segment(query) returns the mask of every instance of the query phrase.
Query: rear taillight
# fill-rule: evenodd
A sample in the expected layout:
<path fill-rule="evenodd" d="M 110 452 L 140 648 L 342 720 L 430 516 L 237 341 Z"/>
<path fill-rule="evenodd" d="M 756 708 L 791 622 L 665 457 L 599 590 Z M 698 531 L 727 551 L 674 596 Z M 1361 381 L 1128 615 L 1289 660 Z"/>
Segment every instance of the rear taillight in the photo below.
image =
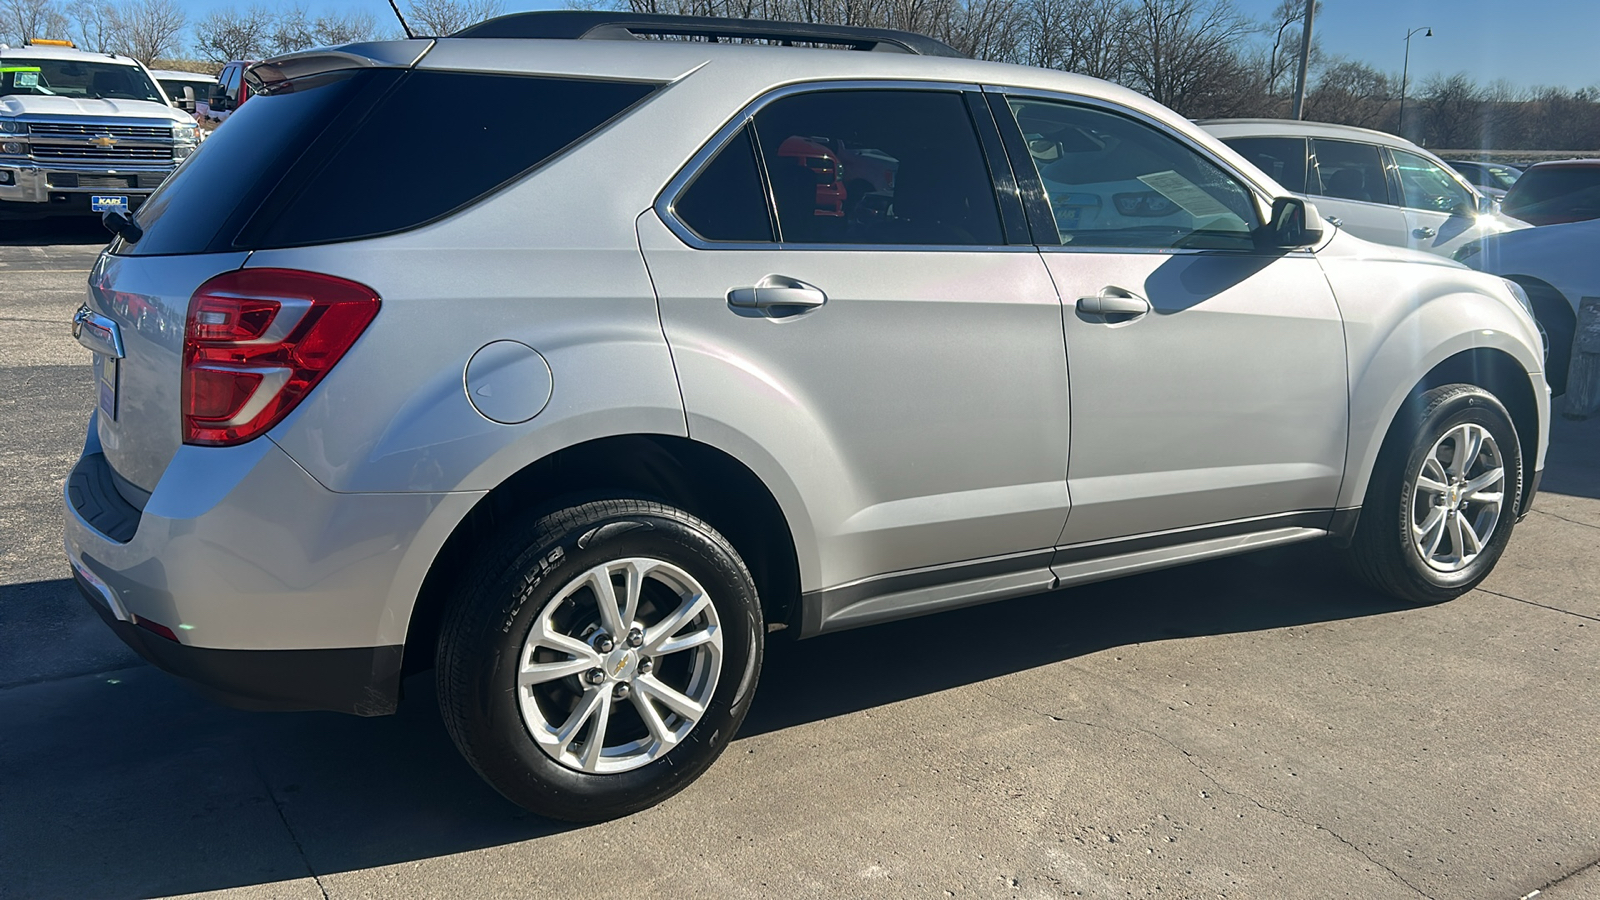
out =
<path fill-rule="evenodd" d="M 355 282 L 323 274 L 283 269 L 244 269 L 215 276 L 200 287 L 190 299 L 185 330 L 182 393 L 184 443 L 221 446 L 245 443 L 270 429 L 296 406 L 357 340 L 379 310 L 380 298 L 372 289 Z"/>

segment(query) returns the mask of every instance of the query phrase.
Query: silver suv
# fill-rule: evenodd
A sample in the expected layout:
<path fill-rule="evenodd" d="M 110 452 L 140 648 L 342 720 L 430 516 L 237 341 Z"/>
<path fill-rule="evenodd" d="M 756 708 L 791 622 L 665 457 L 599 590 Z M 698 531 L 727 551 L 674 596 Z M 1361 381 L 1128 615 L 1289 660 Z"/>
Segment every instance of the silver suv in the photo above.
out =
<path fill-rule="evenodd" d="M 150 199 L 96 263 L 74 331 L 92 351 L 99 403 L 65 492 L 67 553 L 81 589 L 113 629 L 148 659 L 243 707 L 391 713 L 404 675 L 434 666 L 444 719 L 465 757 L 506 797 L 547 816 L 578 820 L 618 816 L 660 801 L 694 781 L 730 742 L 750 705 L 770 633 L 804 637 L 1298 541 L 1331 538 L 1375 588 L 1416 604 L 1455 598 L 1489 573 L 1534 493 L 1545 452 L 1549 406 L 1537 329 L 1515 287 L 1447 261 L 1346 236 L 1219 142 L 1141 95 L 1061 72 L 968 61 L 930 39 L 898 32 L 600 13 L 533 13 L 494 19 L 449 38 L 368 44 L 284 56 L 253 67 L 256 96 Z M 419 130 L 417 111 L 446 107 L 471 128 Z"/>

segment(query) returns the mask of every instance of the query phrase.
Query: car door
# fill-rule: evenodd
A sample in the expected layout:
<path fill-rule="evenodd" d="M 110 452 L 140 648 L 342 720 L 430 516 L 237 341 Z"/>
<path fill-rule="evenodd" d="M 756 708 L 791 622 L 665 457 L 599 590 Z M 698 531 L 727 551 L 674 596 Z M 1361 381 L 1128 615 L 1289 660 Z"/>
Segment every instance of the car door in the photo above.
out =
<path fill-rule="evenodd" d="M 769 96 L 723 131 L 638 223 L 641 246 L 660 299 L 662 322 L 678 373 L 691 437 L 728 449 L 805 511 L 794 528 L 816 538 L 818 567 L 801 575 L 808 592 L 892 572 L 1007 557 L 1005 567 L 1032 570 L 1031 590 L 1048 586 L 1050 551 L 1065 519 L 1069 399 L 1059 300 L 1042 261 L 1029 240 L 1014 186 L 1006 198 L 1021 234 L 1008 238 L 970 102 L 958 87 L 828 88 L 801 85 Z M 843 144 L 893 165 L 893 185 L 869 192 L 842 187 L 836 165 L 808 149 Z"/>
<path fill-rule="evenodd" d="M 1374 242 L 1395 246 L 1409 246 L 1406 219 L 1391 191 L 1384 158 L 1379 147 L 1369 143 L 1319 138 L 1310 140 L 1312 151 L 1311 169 L 1308 178 L 1308 189 L 1320 213 L 1333 219 L 1338 226 L 1352 234 Z"/>
<path fill-rule="evenodd" d="M 1229 528 L 1321 527 L 1337 497 L 1346 449 L 1347 403 L 1343 329 L 1337 306 L 1316 258 L 1308 251 L 1257 250 L 1252 233 L 1261 222 L 1260 200 L 1244 178 L 1166 128 L 1113 106 L 1033 92 L 1008 92 L 996 115 L 1011 115 L 1013 165 L 1022 181 L 1036 178 L 1049 202 L 1033 209 L 1044 257 L 1062 297 L 1072 400 L 1072 443 L 1067 472 L 1072 508 L 1060 541 L 1071 559 L 1071 545 L 1227 523 Z"/>
<path fill-rule="evenodd" d="M 1491 218 L 1480 215 L 1478 195 L 1441 166 L 1420 155 L 1396 148 L 1386 148 L 1399 189 L 1400 201 L 1406 221 L 1408 246 L 1431 253 L 1449 256 L 1461 245 L 1499 230 Z"/>

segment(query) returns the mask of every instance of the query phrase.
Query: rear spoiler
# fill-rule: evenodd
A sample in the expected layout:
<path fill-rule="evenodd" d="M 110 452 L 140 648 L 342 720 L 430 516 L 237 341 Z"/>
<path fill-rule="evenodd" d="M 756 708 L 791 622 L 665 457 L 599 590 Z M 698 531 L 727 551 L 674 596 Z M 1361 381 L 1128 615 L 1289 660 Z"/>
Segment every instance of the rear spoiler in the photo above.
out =
<path fill-rule="evenodd" d="M 322 48 L 296 52 L 275 57 L 248 67 L 244 75 L 253 93 L 268 93 L 294 79 L 336 71 L 364 68 L 410 68 L 433 46 L 433 38 L 407 40 L 365 42 L 330 48 Z"/>

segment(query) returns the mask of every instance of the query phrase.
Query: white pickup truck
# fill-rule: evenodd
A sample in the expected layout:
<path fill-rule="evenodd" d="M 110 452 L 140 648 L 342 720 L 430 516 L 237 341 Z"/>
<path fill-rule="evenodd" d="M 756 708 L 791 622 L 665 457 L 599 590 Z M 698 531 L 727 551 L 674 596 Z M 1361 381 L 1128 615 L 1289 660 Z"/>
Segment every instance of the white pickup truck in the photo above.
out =
<path fill-rule="evenodd" d="M 98 214 L 108 210 L 132 211 L 196 148 L 196 125 L 189 114 L 173 106 L 142 63 L 125 56 L 82 51 L 59 45 L 30 44 L 17 49 L 0 46 L 0 220 L 74 214 Z"/>

